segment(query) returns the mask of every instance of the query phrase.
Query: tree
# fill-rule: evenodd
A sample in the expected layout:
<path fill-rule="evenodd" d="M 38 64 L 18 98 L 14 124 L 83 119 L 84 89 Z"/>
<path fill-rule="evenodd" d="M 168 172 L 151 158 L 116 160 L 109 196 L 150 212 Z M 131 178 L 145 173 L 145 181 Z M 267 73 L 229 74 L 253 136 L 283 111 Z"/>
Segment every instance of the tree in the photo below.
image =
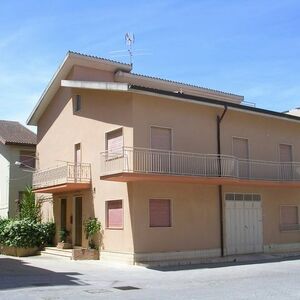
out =
<path fill-rule="evenodd" d="M 22 219 L 28 219 L 34 222 L 39 223 L 41 222 L 41 204 L 38 200 L 38 202 L 35 201 L 35 195 L 33 192 L 31 187 L 27 186 L 19 205 L 19 218 Z"/>

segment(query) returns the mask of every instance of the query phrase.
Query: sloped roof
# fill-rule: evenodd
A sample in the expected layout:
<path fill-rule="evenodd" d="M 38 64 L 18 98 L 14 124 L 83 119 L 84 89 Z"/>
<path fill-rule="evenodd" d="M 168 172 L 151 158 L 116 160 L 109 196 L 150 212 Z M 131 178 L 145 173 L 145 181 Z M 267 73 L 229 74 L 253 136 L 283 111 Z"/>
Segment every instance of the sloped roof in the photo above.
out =
<path fill-rule="evenodd" d="M 10 144 L 31 145 L 36 145 L 37 143 L 37 135 L 22 125 L 18 122 L 14 121 L 0 120 L 0 141 L 4 144 Z"/>

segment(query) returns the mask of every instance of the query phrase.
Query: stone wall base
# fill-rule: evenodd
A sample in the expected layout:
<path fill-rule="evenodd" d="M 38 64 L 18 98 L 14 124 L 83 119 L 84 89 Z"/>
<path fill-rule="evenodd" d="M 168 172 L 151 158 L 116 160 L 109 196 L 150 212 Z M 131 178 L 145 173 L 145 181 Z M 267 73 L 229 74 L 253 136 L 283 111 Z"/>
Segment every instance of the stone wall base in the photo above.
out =
<path fill-rule="evenodd" d="M 20 248 L 16 247 L 0 246 L 0 253 L 6 255 L 20 257 L 33 256 L 38 254 L 38 250 L 40 250 L 36 247 L 32 248 Z"/>
<path fill-rule="evenodd" d="M 72 249 L 72 260 L 99 260 L 99 251 L 94 249 L 79 248 L 77 249 Z"/>

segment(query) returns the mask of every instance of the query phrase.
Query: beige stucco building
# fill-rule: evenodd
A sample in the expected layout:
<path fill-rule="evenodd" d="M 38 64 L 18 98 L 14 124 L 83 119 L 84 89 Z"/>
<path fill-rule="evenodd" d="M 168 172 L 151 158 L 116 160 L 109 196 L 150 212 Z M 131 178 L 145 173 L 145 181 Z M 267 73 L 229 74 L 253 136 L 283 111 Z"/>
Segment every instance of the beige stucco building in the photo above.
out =
<path fill-rule="evenodd" d="M 33 182 L 36 193 L 44 195 L 48 201 L 44 201 L 44 215 L 55 220 L 58 229 L 65 228 L 71 231 L 70 240 L 74 246 L 87 246 L 82 224 L 89 217 L 97 217 L 103 225 L 103 238 L 101 244 L 101 259 L 123 261 L 130 263 L 180 259 L 193 260 L 224 255 L 263 252 L 300 250 L 300 227 L 299 223 L 300 185 L 300 118 L 296 116 L 270 111 L 244 105 L 242 96 L 222 92 L 176 82 L 134 74 L 129 65 L 90 56 L 69 52 L 28 119 L 28 124 L 37 126 L 39 169 L 34 175 Z"/>

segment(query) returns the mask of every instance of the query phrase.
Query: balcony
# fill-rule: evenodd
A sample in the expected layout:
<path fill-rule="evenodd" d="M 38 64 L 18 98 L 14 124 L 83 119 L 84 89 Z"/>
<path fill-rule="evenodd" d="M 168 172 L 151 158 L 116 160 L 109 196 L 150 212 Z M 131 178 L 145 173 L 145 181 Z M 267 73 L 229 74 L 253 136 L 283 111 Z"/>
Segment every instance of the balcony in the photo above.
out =
<path fill-rule="evenodd" d="M 101 179 L 106 180 L 124 182 L 144 180 L 182 182 L 189 182 L 213 184 L 239 184 L 250 185 L 273 186 L 300 186 L 300 162 L 294 162 L 283 163 L 270 161 L 254 160 L 245 160 L 226 155 L 189 153 L 188 152 L 168 151 L 140 148 L 127 148 L 127 147 L 113 153 L 105 151 L 101 155 Z"/>
<path fill-rule="evenodd" d="M 33 188 L 34 192 L 39 193 L 56 193 L 76 191 L 88 189 L 91 187 L 91 169 L 90 164 L 86 164 L 82 163 L 78 164 L 67 162 L 52 168 L 37 171 L 33 173 Z"/>

